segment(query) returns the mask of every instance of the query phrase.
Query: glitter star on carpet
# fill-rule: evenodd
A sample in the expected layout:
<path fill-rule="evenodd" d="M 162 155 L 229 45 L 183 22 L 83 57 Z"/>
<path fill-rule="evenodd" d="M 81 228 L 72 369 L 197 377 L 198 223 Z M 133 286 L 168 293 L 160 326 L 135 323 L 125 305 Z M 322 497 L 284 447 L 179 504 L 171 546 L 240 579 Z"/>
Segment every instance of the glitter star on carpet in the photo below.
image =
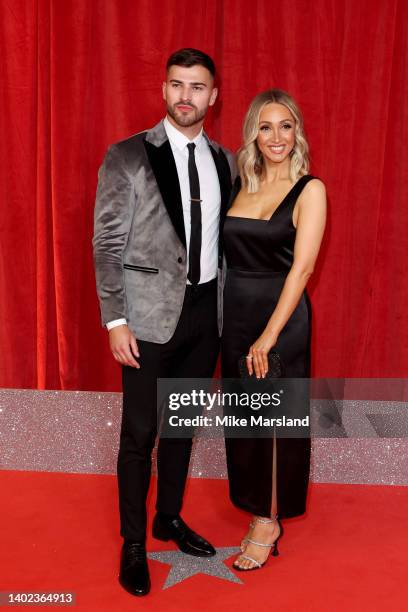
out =
<path fill-rule="evenodd" d="M 201 573 L 236 583 L 243 584 L 243 582 L 222 562 L 231 556 L 240 552 L 240 548 L 235 547 L 216 548 L 217 553 L 215 556 L 207 558 L 188 555 L 180 551 L 168 551 L 154 552 L 146 553 L 149 559 L 172 565 L 162 589 L 168 588 L 196 574 Z"/>

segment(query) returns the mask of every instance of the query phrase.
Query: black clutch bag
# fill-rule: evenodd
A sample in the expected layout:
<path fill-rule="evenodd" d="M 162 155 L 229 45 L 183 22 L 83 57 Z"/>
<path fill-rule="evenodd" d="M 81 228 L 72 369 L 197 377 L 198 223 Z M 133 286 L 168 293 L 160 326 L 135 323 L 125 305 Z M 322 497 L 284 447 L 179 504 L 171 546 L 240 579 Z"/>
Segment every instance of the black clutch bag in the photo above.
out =
<path fill-rule="evenodd" d="M 276 351 L 270 351 L 268 355 L 268 370 L 266 374 L 265 378 L 279 378 L 283 377 L 284 373 L 283 363 L 279 355 Z M 239 374 L 242 379 L 252 379 L 256 380 L 255 372 L 251 375 L 249 374 L 247 366 L 247 360 L 246 355 L 243 355 L 238 361 Z"/>

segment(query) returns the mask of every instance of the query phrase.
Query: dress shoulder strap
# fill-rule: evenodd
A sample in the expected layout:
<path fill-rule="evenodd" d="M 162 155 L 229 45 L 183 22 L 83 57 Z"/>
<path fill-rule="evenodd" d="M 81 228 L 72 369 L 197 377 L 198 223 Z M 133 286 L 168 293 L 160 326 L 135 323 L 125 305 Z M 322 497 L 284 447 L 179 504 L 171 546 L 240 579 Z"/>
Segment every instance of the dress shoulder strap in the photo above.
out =
<path fill-rule="evenodd" d="M 317 178 L 317 177 L 308 174 L 301 177 L 294 186 L 289 194 L 288 194 L 290 201 L 291 204 L 295 204 L 299 196 L 307 183 L 311 180 Z"/>

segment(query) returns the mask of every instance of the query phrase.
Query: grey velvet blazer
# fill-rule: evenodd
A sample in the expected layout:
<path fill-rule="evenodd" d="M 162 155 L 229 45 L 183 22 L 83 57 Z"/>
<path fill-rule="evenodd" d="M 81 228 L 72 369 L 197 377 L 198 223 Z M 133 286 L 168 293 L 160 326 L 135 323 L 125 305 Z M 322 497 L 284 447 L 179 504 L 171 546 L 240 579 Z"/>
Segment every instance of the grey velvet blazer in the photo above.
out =
<path fill-rule="evenodd" d="M 110 146 L 99 171 L 95 210 L 93 246 L 97 291 L 100 305 L 102 325 L 114 319 L 126 318 L 130 329 L 138 339 L 164 344 L 172 337 L 180 316 L 185 292 L 187 271 L 186 258 L 186 242 L 180 190 L 176 166 L 164 126 L 162 121 L 154 127 Z M 232 183 L 236 173 L 233 155 L 206 137 L 213 156 L 220 183 L 221 199 L 220 225 L 222 225 L 228 205 Z M 220 240 L 219 250 L 218 291 L 218 321 L 220 334 L 222 329 L 222 293 L 225 271 Z"/>

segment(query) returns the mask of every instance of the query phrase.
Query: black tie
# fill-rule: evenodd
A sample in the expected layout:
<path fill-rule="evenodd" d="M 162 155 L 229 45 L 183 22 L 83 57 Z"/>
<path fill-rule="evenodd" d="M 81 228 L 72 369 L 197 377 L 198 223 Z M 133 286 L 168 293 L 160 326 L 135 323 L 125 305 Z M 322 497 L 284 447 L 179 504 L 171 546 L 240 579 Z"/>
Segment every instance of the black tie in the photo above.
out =
<path fill-rule="evenodd" d="M 191 215 L 191 228 L 189 250 L 189 263 L 188 278 L 193 285 L 199 284 L 200 278 L 200 260 L 202 236 L 201 213 L 201 204 L 199 178 L 194 156 L 195 143 L 189 143 L 187 146 L 189 151 L 188 168 L 190 188 L 190 195 L 191 203 L 190 207 Z"/>

